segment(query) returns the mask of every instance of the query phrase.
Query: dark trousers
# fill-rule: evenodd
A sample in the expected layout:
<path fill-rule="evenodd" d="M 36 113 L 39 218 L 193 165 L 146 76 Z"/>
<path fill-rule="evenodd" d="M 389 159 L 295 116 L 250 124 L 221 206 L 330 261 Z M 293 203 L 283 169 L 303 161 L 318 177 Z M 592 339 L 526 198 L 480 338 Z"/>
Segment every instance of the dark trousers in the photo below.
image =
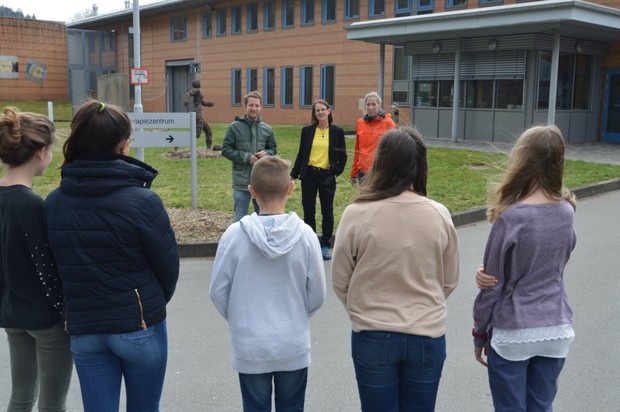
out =
<path fill-rule="evenodd" d="M 212 131 L 209 125 L 205 119 L 201 117 L 197 116 L 196 119 L 196 139 L 199 139 L 202 132 L 204 131 L 206 138 L 206 142 L 207 148 L 212 148 Z"/>
<path fill-rule="evenodd" d="M 304 222 L 310 226 L 316 232 L 316 221 L 315 217 L 316 211 L 316 197 L 318 192 L 320 202 L 322 218 L 322 233 L 319 239 L 322 246 L 331 247 L 330 241 L 333 234 L 334 222 L 333 206 L 336 187 L 336 180 L 335 176 L 331 175 L 328 170 L 315 168 L 308 166 L 307 172 L 305 176 L 301 181 L 302 197 L 302 204 L 304 216 Z"/>

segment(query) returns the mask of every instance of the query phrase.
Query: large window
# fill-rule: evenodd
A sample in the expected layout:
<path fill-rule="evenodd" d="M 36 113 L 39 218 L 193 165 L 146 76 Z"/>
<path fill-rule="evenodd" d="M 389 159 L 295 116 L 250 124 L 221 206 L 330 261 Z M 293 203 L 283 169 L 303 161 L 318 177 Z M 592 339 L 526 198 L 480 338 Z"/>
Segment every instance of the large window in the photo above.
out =
<path fill-rule="evenodd" d="M 258 32 L 258 2 L 252 2 L 247 4 L 247 32 L 251 33 L 252 32 Z"/>
<path fill-rule="evenodd" d="M 404 47 L 398 46 L 394 48 L 393 75 L 392 102 L 409 105 L 409 78 L 410 74 L 409 57 L 404 52 Z"/>
<path fill-rule="evenodd" d="M 293 107 L 293 86 L 294 88 L 293 79 L 293 67 L 281 67 L 281 106 L 289 107 Z"/>
<path fill-rule="evenodd" d="M 336 21 L 336 0 L 322 0 L 322 23 L 331 23 Z"/>
<path fill-rule="evenodd" d="M 265 68 L 263 72 L 263 95 L 264 105 L 269 106 L 274 106 L 275 102 L 275 68 Z"/>
<path fill-rule="evenodd" d="M 470 80 L 466 81 L 466 108 L 492 108 L 493 104 L 493 80 L 483 80 Z"/>
<path fill-rule="evenodd" d="M 320 98 L 328 102 L 332 107 L 335 106 L 335 65 L 322 65 L 321 70 Z"/>
<path fill-rule="evenodd" d="M 227 20 L 226 9 L 218 9 L 216 13 L 216 25 L 217 35 L 220 36 L 226 35 L 227 29 Z"/>
<path fill-rule="evenodd" d="M 212 37 L 212 13 L 210 10 L 206 11 L 202 14 L 203 26 L 203 38 L 208 38 Z"/>
<path fill-rule="evenodd" d="M 233 106 L 240 106 L 242 98 L 242 69 L 232 69 L 231 74 L 231 102 Z"/>
<path fill-rule="evenodd" d="M 589 99 L 591 64 L 591 58 L 587 56 L 571 54 L 563 54 L 559 55 L 558 70 L 557 90 L 555 107 L 559 110 L 585 110 L 589 108 Z M 546 52 L 539 55 L 539 73 L 537 109 L 548 109 L 550 97 L 551 53 Z"/>
<path fill-rule="evenodd" d="M 495 108 L 501 109 L 518 110 L 523 110 L 523 79 L 505 79 L 503 80 L 497 80 L 495 84 L 496 88 Z"/>
<path fill-rule="evenodd" d="M 369 0 L 369 17 L 377 17 L 384 16 L 385 14 L 385 0 Z"/>
<path fill-rule="evenodd" d="M 300 106 L 305 107 L 310 107 L 313 103 L 313 66 L 301 66 L 300 69 Z"/>
<path fill-rule="evenodd" d="M 258 90 L 258 72 L 256 68 L 249 68 L 246 72 L 246 92 L 248 93 L 252 91 Z"/>
<path fill-rule="evenodd" d="M 315 0 L 301 0 L 301 25 L 310 25 L 314 24 L 314 14 Z"/>
<path fill-rule="evenodd" d="M 345 6 L 344 15 L 345 19 L 358 19 L 360 15 L 360 0 L 345 0 L 344 8 Z"/>
<path fill-rule="evenodd" d="M 186 41 L 187 39 L 187 17 L 173 17 L 170 19 L 171 25 L 171 42 Z"/>
<path fill-rule="evenodd" d="M 264 0 L 263 15 L 263 26 L 264 30 L 274 30 L 276 23 L 276 0 Z"/>
<path fill-rule="evenodd" d="M 235 6 L 231 8 L 231 33 L 234 34 L 241 34 L 242 30 L 242 10 L 241 6 Z"/>
<path fill-rule="evenodd" d="M 295 0 L 282 0 L 282 27 L 294 27 L 295 9 Z"/>

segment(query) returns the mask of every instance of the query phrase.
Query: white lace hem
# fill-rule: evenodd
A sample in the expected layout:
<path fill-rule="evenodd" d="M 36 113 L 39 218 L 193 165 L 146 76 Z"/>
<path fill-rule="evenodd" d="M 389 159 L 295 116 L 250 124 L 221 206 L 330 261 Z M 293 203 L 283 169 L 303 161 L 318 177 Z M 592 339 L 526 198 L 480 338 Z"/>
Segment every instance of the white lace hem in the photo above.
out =
<path fill-rule="evenodd" d="M 498 345 L 507 344 L 529 343 L 554 340 L 572 339 L 576 336 L 571 325 L 567 324 L 560 325 L 519 329 L 507 329 L 493 328 L 492 341 Z"/>

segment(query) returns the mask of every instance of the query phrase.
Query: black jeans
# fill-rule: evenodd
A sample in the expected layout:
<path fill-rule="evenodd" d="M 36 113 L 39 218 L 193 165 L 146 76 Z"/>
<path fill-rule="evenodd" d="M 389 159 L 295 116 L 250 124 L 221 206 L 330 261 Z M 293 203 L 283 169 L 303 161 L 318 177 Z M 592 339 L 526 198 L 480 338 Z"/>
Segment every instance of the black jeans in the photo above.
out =
<path fill-rule="evenodd" d="M 331 239 L 333 234 L 334 224 L 333 204 L 336 187 L 336 180 L 335 176 L 331 175 L 328 170 L 319 169 L 308 166 L 306 176 L 301 180 L 302 198 L 302 204 L 304 216 L 304 222 L 310 226 L 316 232 L 316 221 L 315 217 L 316 211 L 316 197 L 318 192 L 320 201 L 322 220 L 322 233 L 319 238 L 321 246 L 331 247 Z"/>

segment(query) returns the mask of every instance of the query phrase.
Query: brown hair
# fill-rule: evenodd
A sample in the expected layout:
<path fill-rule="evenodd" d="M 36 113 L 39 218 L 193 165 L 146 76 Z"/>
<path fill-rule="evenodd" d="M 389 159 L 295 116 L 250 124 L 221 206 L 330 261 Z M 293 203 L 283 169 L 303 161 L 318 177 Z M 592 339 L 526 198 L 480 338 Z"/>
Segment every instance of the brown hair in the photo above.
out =
<path fill-rule="evenodd" d="M 506 170 L 501 181 L 491 193 L 487 211 L 487 218 L 492 222 L 499 218 L 502 212 L 529 195 L 529 194 L 540 187 L 548 198 L 556 200 L 568 200 L 575 208 L 575 197 L 563 184 L 565 143 L 560 129 L 554 125 L 544 125 L 533 127 L 525 131 L 517 140 L 510 154 Z"/>
<path fill-rule="evenodd" d="M 132 123 L 122 108 L 95 100 L 89 100 L 81 105 L 76 112 L 71 123 L 71 132 L 63 147 L 64 161 L 61 168 L 76 159 L 81 153 L 114 153 L 123 141 L 130 138 L 132 131 Z"/>
<path fill-rule="evenodd" d="M 267 202 L 284 198 L 286 195 L 291 181 L 289 169 L 290 163 L 282 159 L 278 156 L 264 156 L 254 163 L 251 174 L 250 183 L 257 196 L 263 201 Z"/>
<path fill-rule="evenodd" d="M 256 90 L 255 90 L 248 93 L 244 96 L 244 104 L 247 106 L 249 99 L 250 98 L 258 98 L 262 106 L 262 100 L 263 102 L 262 95 Z"/>
<path fill-rule="evenodd" d="M 0 118 L 0 160 L 4 163 L 11 166 L 18 166 L 23 164 L 30 160 L 35 154 L 39 150 L 53 144 L 56 140 L 54 124 L 46 116 L 29 112 L 20 112 L 17 108 L 11 107 L 5 107 Z"/>
<path fill-rule="evenodd" d="M 380 140 L 371 169 L 365 181 L 360 187 L 360 193 L 354 202 L 376 201 L 396 196 L 407 190 L 411 190 L 424 196 L 428 194 L 426 190 L 428 171 L 427 150 L 420 133 L 416 128 L 405 127 L 388 130 Z"/>
<path fill-rule="evenodd" d="M 317 117 L 316 118 L 315 109 L 317 104 L 319 104 L 323 105 L 329 110 L 331 108 L 328 102 L 324 100 L 320 99 L 315 101 L 314 102 L 312 106 L 311 123 L 315 125 L 318 125 L 319 121 Z M 331 111 L 331 109 L 330 112 L 328 116 L 328 123 L 331 125 L 333 121 L 333 117 Z"/>

